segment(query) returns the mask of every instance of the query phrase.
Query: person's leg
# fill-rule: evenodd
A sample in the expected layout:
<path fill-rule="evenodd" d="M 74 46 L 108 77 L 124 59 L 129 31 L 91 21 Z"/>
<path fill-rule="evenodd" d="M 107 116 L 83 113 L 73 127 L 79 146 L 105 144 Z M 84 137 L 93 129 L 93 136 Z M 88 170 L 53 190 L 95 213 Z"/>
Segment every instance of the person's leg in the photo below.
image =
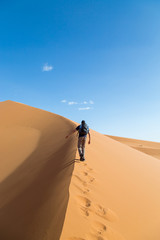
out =
<path fill-rule="evenodd" d="M 82 153 L 84 160 L 85 158 L 85 149 L 86 137 L 83 137 L 82 142 Z"/>
<path fill-rule="evenodd" d="M 78 140 L 78 146 L 79 156 L 82 157 L 82 137 L 79 137 Z"/>

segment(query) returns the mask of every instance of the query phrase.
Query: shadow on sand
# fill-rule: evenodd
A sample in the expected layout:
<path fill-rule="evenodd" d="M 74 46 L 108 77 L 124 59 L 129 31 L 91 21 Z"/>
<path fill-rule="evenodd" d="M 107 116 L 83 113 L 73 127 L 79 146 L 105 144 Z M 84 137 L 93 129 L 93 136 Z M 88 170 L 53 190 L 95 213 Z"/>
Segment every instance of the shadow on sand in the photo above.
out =
<path fill-rule="evenodd" d="M 47 155 L 43 154 L 43 149 L 45 145 L 44 141 L 41 138 L 38 147 L 15 171 L 2 182 L 0 184 L 0 239 L 7 240 L 42 240 L 47 239 L 58 240 L 60 237 L 65 217 L 69 196 L 69 187 L 74 166 L 74 163 L 80 160 L 75 159 L 76 149 L 75 143 L 72 140 L 67 142 L 59 149 L 52 150 L 52 153 L 48 153 Z M 70 161 L 69 159 L 74 159 Z"/>

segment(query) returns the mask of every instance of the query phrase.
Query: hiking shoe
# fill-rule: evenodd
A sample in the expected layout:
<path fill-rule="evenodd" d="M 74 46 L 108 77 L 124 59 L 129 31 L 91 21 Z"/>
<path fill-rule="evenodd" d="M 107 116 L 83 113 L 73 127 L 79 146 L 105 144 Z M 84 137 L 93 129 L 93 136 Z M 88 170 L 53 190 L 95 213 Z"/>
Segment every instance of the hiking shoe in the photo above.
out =
<path fill-rule="evenodd" d="M 85 161 L 85 158 L 83 157 L 79 160 L 81 161 Z"/>

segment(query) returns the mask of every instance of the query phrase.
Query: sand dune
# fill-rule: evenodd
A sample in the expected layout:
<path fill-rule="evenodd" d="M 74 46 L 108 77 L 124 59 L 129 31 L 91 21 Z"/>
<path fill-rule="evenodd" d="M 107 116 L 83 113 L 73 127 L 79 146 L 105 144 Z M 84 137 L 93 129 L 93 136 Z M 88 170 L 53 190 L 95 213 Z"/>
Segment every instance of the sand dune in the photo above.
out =
<path fill-rule="evenodd" d="M 7 240 L 111 240 L 160 240 L 159 224 L 160 220 L 160 179 L 159 175 L 160 171 L 160 161 L 153 157 L 147 155 L 94 131 L 91 131 L 92 141 L 91 145 L 88 145 L 86 151 L 86 162 L 80 162 L 76 153 L 76 146 L 77 136 L 75 135 L 66 140 L 65 137 L 76 125 L 76 124 L 60 116 L 27 106 L 9 101 L 0 103 L 0 112 L 2 117 L 0 121 L 1 134 L 0 151 L 1 155 L 0 168 L 1 177 L 0 190 L 0 239 Z"/>
<path fill-rule="evenodd" d="M 64 226 L 61 238 L 63 240 L 101 239 L 116 240 L 122 239 L 131 240 L 156 240 L 160 239 L 159 223 L 160 221 L 160 180 L 159 176 L 160 168 L 160 163 L 157 159 L 135 150 L 108 137 L 102 135 L 96 132 L 92 131 L 92 144 L 87 147 L 87 161 L 84 163 L 76 163 L 70 187 L 70 197 Z"/>
<path fill-rule="evenodd" d="M 59 116 L 18 103 L 8 101 L 0 103 L 0 124 L 1 128 L 0 153 L 1 157 L 0 166 L 0 174 L 1 178 L 0 189 L 0 239 L 5 240 L 24 240 L 59 239 L 61 233 L 69 196 L 69 191 L 68 191 L 73 169 L 73 161 L 75 157 L 76 146 L 72 138 L 68 142 L 64 141 L 64 135 L 73 127 L 73 123 Z"/>
<path fill-rule="evenodd" d="M 158 142 L 147 141 L 134 139 L 121 137 L 113 136 L 111 136 L 107 135 L 107 136 L 112 138 L 113 139 L 125 144 L 131 147 L 147 154 L 157 158 L 160 159 L 160 143 Z"/>

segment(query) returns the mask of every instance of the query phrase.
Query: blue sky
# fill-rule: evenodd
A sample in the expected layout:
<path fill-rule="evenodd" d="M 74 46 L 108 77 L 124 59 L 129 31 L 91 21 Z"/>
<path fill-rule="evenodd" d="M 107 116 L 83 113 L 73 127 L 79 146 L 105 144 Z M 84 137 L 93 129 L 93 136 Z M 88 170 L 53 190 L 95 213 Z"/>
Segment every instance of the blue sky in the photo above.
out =
<path fill-rule="evenodd" d="M 42 1 L 32 0 L 23 1 L 18 0 L 14 1 L 0 1 L 0 101 L 11 100 L 23 103 L 59 114 L 77 122 L 85 119 L 91 128 L 105 134 L 149 140 L 160 141 L 160 34 L 160 1 L 151 0 L 140 1 L 116 0 L 51 0 Z"/>

